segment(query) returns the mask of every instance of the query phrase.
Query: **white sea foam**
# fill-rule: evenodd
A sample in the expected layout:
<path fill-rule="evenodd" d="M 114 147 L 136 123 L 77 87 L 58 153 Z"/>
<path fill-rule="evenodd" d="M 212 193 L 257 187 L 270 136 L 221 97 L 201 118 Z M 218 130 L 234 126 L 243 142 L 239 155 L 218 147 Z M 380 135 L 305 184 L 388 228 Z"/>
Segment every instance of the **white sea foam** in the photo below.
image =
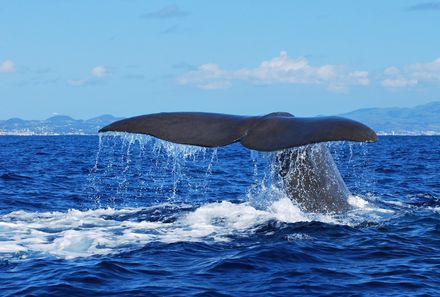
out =
<path fill-rule="evenodd" d="M 380 208 L 374 205 L 373 205 L 368 201 L 363 198 L 358 196 L 350 195 L 348 198 L 348 203 L 352 206 L 358 209 L 362 209 L 367 211 L 371 211 L 385 213 L 393 213 L 393 211 L 388 209 Z"/>
<path fill-rule="evenodd" d="M 246 236 L 252 234 L 258 226 L 272 220 L 288 223 L 315 221 L 319 221 L 332 224 L 342 224 L 353 225 L 365 219 L 355 215 L 342 218 L 302 212 L 298 207 L 287 198 L 282 198 L 272 203 L 266 210 L 255 209 L 250 202 L 234 203 L 226 201 L 206 204 L 192 211 L 178 211 L 176 220 L 171 222 L 136 220 L 138 214 L 152 209 L 133 208 L 115 209 L 110 208 L 81 211 L 77 210 L 70 210 L 66 212 L 42 212 L 44 213 L 18 211 L 0 216 L 0 253 L 4 254 L 27 253 L 44 253 L 68 259 L 78 257 L 83 257 L 113 253 L 140 248 L 151 242 L 161 242 L 165 243 L 199 241 L 230 241 L 232 236 Z M 352 198 L 352 204 L 368 210 L 373 208 L 366 208 L 367 202 L 362 202 L 359 198 Z M 309 235 L 304 234 L 300 236 L 292 235 L 287 240 L 302 239 L 309 239 Z M 155 210 L 160 211 L 168 205 L 155 206 Z"/>

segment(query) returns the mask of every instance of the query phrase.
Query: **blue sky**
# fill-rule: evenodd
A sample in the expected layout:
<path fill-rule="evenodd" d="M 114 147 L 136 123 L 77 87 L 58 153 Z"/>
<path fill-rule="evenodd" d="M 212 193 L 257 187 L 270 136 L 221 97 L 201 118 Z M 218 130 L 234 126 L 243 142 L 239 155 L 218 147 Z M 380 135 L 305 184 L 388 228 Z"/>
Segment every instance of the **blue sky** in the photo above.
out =
<path fill-rule="evenodd" d="M 58 113 L 84 119 L 107 113 L 119 116 L 129 116 L 164 111 L 204 111 L 243 114 L 262 114 L 274 111 L 287 111 L 300 116 L 340 113 L 367 107 L 413 106 L 440 99 L 440 1 L 246 1 L 202 1 L 82 0 L 70 1 L 65 0 L 13 1 L 0 0 L 0 119 L 19 117 L 30 119 L 43 119 Z"/>

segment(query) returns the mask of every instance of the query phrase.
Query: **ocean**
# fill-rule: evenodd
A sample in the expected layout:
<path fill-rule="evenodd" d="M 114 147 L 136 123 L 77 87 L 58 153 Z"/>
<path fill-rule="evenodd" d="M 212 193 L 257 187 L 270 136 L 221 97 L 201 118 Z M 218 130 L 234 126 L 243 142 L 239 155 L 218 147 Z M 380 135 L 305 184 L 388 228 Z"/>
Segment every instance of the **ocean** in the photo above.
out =
<path fill-rule="evenodd" d="M 102 136 L 0 136 L 0 296 L 316 296 L 440 296 L 440 136 L 380 136 L 377 143 L 363 144 L 344 142 L 327 144 L 350 191 L 350 211 L 341 214 L 329 215 L 304 212 L 284 194 L 273 172 L 275 154 L 251 151 L 237 144 L 215 149 L 209 149 L 172 144 L 145 136 L 125 134 L 111 134 Z"/>

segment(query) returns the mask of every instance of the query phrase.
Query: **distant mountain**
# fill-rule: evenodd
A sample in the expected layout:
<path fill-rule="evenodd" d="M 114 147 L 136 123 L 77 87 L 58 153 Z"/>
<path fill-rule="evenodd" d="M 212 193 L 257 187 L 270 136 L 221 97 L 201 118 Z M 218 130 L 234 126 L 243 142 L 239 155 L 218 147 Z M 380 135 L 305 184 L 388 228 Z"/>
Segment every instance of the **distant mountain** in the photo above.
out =
<path fill-rule="evenodd" d="M 384 135 L 440 135 L 440 102 L 432 102 L 427 104 L 417 106 L 410 108 L 376 108 L 360 109 L 347 113 L 341 114 L 341 116 L 353 119 L 364 123 L 372 128 L 378 133 Z"/>
<path fill-rule="evenodd" d="M 0 121 L 0 135 L 82 135 L 97 134 L 97 131 L 104 126 L 114 121 L 122 119 L 123 118 L 118 118 L 111 115 L 104 115 L 87 120 L 77 120 L 65 115 L 59 115 L 43 120 L 25 120 L 17 118 L 13 118 L 5 121 Z"/>
<path fill-rule="evenodd" d="M 341 114 L 341 116 L 353 119 L 364 123 L 374 129 L 378 134 L 387 135 L 440 135 L 440 102 L 432 102 L 427 104 L 416 106 L 412 108 L 376 108 L 360 109 L 347 113 Z M 86 120 L 77 120 L 65 115 L 59 115 L 43 120 L 25 120 L 17 118 L 12 118 L 8 120 L 0 121 L 0 135 L 81 135 L 96 134 L 99 129 L 108 124 L 123 118 L 118 118 L 111 115 L 104 115 Z"/>

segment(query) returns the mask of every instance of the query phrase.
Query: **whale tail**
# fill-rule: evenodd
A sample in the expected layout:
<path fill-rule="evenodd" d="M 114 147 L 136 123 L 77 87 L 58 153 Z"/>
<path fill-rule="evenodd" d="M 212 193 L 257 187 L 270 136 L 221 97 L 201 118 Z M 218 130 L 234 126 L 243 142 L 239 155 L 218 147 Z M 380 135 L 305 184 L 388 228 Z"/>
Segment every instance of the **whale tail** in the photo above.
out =
<path fill-rule="evenodd" d="M 171 113 L 159 113 L 139 116 L 117 121 L 103 128 L 98 132 L 126 132 L 150 135 L 170 142 L 207 147 L 218 147 L 237 142 L 250 149 L 261 151 L 276 151 L 316 143 L 330 141 L 343 141 L 372 142 L 376 141 L 377 137 L 374 131 L 362 123 L 341 117 L 317 117 L 305 118 L 295 117 L 288 113 L 281 112 L 273 113 L 263 116 L 239 116 L 222 114 L 195 112 L 175 112 Z"/>
<path fill-rule="evenodd" d="M 175 113 L 159 113 L 134 117 L 115 122 L 101 129 L 100 133 L 110 131 L 136 133 L 150 135 L 170 142 L 208 147 L 218 147 L 237 142 L 250 149 L 261 151 L 278 151 L 285 150 L 278 156 L 279 176 L 283 179 L 285 193 L 307 211 L 327 213 L 339 212 L 348 209 L 347 199 L 349 192 L 327 148 L 322 145 L 299 147 L 322 142 L 343 140 L 365 142 L 374 142 L 377 138 L 375 132 L 363 124 L 346 118 L 336 117 L 297 118 L 288 113 L 279 112 L 261 116 L 239 116 L 209 113 L 183 112 Z"/>

